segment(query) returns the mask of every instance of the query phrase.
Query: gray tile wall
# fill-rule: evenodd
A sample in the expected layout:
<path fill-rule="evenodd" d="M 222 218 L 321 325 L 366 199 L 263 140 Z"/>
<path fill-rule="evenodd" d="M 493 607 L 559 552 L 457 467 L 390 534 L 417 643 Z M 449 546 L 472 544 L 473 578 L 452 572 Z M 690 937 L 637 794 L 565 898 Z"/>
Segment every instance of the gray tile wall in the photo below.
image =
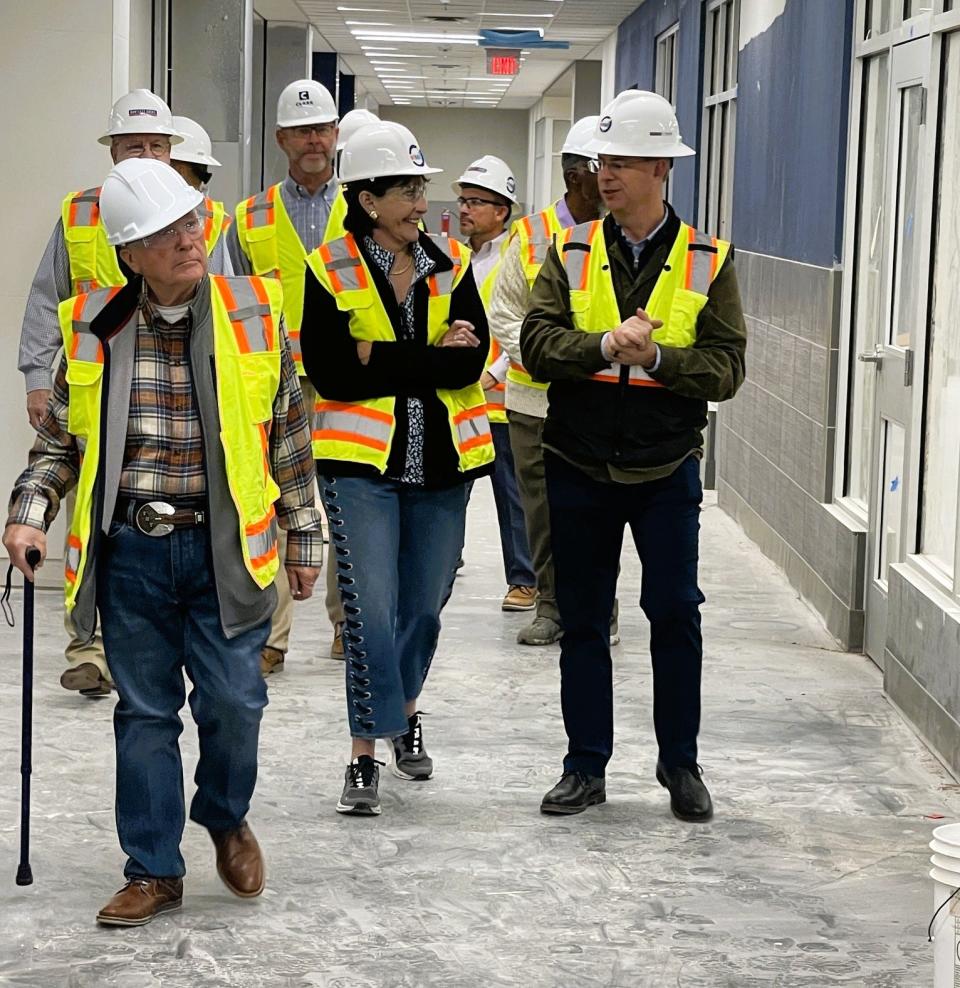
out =
<path fill-rule="evenodd" d="M 718 417 L 717 468 L 720 503 L 785 571 L 804 596 L 823 614 L 832 632 L 850 649 L 861 646 L 863 613 L 862 585 L 864 533 L 851 530 L 826 504 L 832 497 L 835 435 L 835 398 L 838 363 L 840 272 L 737 250 L 736 264 L 748 327 L 747 378 L 736 399 L 721 405 Z"/>

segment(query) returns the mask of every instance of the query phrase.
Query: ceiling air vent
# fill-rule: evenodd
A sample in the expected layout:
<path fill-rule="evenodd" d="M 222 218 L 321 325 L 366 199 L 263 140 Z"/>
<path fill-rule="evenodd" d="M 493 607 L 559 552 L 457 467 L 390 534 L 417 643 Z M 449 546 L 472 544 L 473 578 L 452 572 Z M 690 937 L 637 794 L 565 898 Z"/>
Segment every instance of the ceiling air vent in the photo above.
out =
<path fill-rule="evenodd" d="M 447 24 L 466 23 L 468 22 L 468 18 L 451 15 L 427 15 L 421 20 L 437 23 Z"/>

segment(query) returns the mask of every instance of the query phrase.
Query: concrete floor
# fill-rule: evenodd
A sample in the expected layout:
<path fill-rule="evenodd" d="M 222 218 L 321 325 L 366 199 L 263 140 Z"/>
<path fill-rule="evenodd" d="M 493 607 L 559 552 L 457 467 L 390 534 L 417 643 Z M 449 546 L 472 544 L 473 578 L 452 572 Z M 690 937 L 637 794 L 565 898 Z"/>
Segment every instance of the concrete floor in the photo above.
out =
<path fill-rule="evenodd" d="M 189 869 L 183 910 L 136 931 L 99 930 L 94 912 L 121 883 L 122 858 L 113 831 L 112 701 L 85 701 L 58 688 L 63 638 L 56 596 L 44 593 L 38 619 L 32 888 L 19 890 L 13 882 L 17 859 L 19 701 L 12 688 L 0 712 L 0 984 L 44 988 L 263 986 L 267 988 L 472 988 L 476 986 L 685 986 L 920 986 L 932 983 L 932 946 L 925 941 L 932 898 L 925 848 L 937 814 L 960 817 L 957 788 L 884 700 L 879 672 L 862 656 L 839 653 L 817 620 L 726 516 L 711 504 L 704 513 L 705 671 L 702 761 L 718 809 L 713 823 L 697 827 L 676 822 L 655 779 L 645 625 L 637 608 L 638 564 L 625 552 L 621 588 L 623 645 L 617 649 L 618 745 L 608 778 L 609 803 L 572 819 L 540 817 L 538 800 L 557 778 L 564 742 L 558 703 L 557 648 L 528 649 L 513 643 L 524 616 L 500 613 L 501 577 L 489 485 L 479 485 L 472 506 L 465 569 L 455 588 L 423 707 L 429 712 L 424 735 L 437 764 L 435 779 L 419 786 L 384 776 L 382 817 L 350 820 L 334 813 L 347 751 L 343 727 L 342 666 L 324 657 L 330 636 L 320 600 L 301 606 L 287 670 L 272 680 L 262 740 L 262 772 L 251 820 L 268 857 L 269 889 L 254 903 L 233 899 L 217 881 L 209 838 L 190 823 L 183 842 Z M 1 638 L 9 683 L 17 680 L 19 629 Z M 188 781 L 196 754 L 190 727 L 184 737 Z"/>

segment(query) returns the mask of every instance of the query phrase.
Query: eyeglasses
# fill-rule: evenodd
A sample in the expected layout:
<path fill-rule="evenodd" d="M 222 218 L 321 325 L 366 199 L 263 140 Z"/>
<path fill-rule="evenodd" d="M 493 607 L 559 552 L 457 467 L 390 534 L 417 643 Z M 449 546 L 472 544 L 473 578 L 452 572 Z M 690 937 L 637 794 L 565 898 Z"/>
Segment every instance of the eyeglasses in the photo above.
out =
<path fill-rule="evenodd" d="M 397 186 L 390 189 L 387 194 L 404 199 L 412 203 L 416 202 L 421 198 L 425 196 L 426 190 L 426 183 L 422 181 L 402 186 Z"/>
<path fill-rule="evenodd" d="M 324 123 L 326 124 L 296 126 L 287 129 L 293 133 L 298 139 L 307 140 L 315 133 L 322 138 L 333 136 L 337 126 L 333 123 Z"/>
<path fill-rule="evenodd" d="M 460 196 L 456 200 L 459 206 L 466 207 L 471 210 L 479 208 L 483 205 L 501 206 L 502 204 L 495 201 L 476 197 L 464 197 Z"/>
<path fill-rule="evenodd" d="M 647 157 L 636 157 L 638 158 L 605 160 L 590 159 L 587 164 L 588 169 L 592 174 L 597 174 L 604 168 L 616 174 L 624 170 L 637 170 L 637 165 L 633 162 L 648 162 L 658 159 Z"/>
<path fill-rule="evenodd" d="M 170 152 L 171 146 L 169 139 L 164 138 L 150 141 L 137 140 L 133 141 L 117 141 L 117 151 L 120 158 L 127 158 L 148 156 L 157 158 L 166 156 Z"/>
<path fill-rule="evenodd" d="M 181 236 L 185 234 L 190 241 L 195 241 L 203 235 L 203 225 L 197 213 L 193 212 L 175 223 L 160 231 L 143 238 L 138 242 L 142 247 L 158 249 L 174 247 L 179 241 Z"/>

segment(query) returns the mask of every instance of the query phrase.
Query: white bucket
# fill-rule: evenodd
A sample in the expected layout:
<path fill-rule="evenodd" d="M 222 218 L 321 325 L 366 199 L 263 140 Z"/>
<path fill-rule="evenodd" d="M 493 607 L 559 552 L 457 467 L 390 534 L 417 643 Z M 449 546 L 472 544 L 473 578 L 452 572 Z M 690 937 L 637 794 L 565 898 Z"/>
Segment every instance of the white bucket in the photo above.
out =
<path fill-rule="evenodd" d="M 935 828 L 930 846 L 935 853 L 929 858 L 933 866 L 928 874 L 934 881 L 934 910 L 938 910 L 932 923 L 932 934 L 934 942 L 934 988 L 956 988 L 960 983 L 960 895 L 957 891 L 960 887 L 960 823 Z"/>

